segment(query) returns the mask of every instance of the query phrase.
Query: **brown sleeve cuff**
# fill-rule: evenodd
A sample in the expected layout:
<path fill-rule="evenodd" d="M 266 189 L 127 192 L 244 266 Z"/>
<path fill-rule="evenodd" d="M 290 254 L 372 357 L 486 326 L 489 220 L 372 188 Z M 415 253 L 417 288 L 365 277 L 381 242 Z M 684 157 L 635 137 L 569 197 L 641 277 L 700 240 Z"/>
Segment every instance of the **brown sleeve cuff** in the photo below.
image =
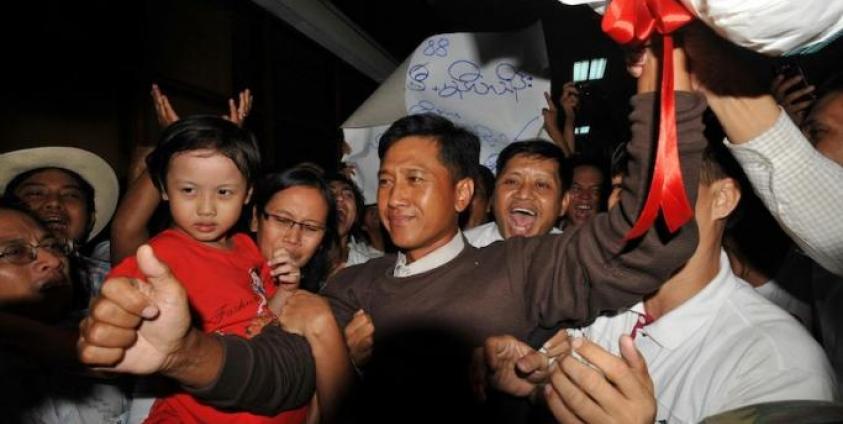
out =
<path fill-rule="evenodd" d="M 262 415 L 274 415 L 286 410 L 297 408 L 307 403 L 315 393 L 315 365 L 310 346 L 304 338 L 284 331 L 275 325 L 268 325 L 260 334 L 250 340 L 234 336 L 224 336 L 219 338 L 223 347 L 223 366 L 215 381 L 206 387 L 196 389 L 184 388 L 187 392 L 212 406 L 222 409 L 244 411 Z"/>

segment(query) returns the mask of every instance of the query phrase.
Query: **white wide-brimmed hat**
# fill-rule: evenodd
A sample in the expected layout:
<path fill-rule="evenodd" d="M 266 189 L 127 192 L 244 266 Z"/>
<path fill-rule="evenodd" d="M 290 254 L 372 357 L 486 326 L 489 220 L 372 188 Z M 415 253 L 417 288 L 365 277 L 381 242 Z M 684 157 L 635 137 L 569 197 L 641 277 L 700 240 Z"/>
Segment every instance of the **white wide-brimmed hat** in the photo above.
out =
<path fill-rule="evenodd" d="M 76 173 L 92 186 L 94 190 L 95 220 L 94 225 L 87 239 L 92 239 L 107 225 L 115 211 L 119 194 L 119 185 L 117 177 L 111 166 L 98 155 L 79 148 L 54 146 L 25 149 L 0 154 L 0 193 L 4 192 L 8 183 L 17 176 L 28 171 L 41 168 L 54 168 L 65 169 Z"/>

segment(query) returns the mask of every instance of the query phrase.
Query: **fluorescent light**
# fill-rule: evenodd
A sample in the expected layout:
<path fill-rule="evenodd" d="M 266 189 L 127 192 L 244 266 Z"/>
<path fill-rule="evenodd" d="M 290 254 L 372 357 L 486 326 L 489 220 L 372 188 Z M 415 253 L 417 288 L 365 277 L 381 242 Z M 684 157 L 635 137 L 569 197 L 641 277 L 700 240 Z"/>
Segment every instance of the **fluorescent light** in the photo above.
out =
<path fill-rule="evenodd" d="M 578 61 L 574 63 L 573 70 L 573 82 L 578 82 L 587 80 L 588 74 L 589 61 L 585 60 L 583 61 Z"/>
<path fill-rule="evenodd" d="M 590 59 L 584 60 L 574 62 L 573 69 L 573 82 L 577 82 L 591 80 L 599 80 L 603 78 L 606 70 L 607 62 L 607 58 L 594 58 Z"/>

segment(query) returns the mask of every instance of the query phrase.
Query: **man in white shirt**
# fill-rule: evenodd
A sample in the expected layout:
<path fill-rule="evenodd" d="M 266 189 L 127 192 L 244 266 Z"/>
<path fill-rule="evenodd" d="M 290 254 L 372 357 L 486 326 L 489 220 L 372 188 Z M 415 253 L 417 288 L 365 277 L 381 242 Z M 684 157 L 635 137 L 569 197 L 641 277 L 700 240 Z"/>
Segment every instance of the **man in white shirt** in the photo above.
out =
<path fill-rule="evenodd" d="M 495 242 L 515 236 L 531 237 L 548 233 L 557 234 L 562 232 L 554 226 L 558 218 L 564 214 L 567 199 L 564 195 L 570 176 L 567 162 L 561 149 L 554 144 L 541 140 L 532 140 L 511 143 L 498 156 L 496 167 L 496 179 L 493 198 L 493 208 L 495 221 L 481 225 L 465 232 L 465 237 L 472 246 L 480 248 Z"/>
<path fill-rule="evenodd" d="M 695 211 L 700 237 L 696 251 L 684 267 L 657 291 L 637 304 L 614 315 L 598 317 L 590 326 L 568 331 L 575 337 L 582 337 L 619 356 L 619 337 L 630 334 L 644 359 L 654 384 L 654 393 L 657 403 L 656 420 L 660 422 L 698 422 L 708 416 L 745 405 L 782 400 L 835 400 L 837 393 L 833 372 L 822 349 L 806 330 L 787 313 L 765 299 L 734 274 L 722 246 L 723 233 L 741 198 L 741 188 L 735 176 L 740 167 L 722 145 L 711 145 L 704 156 Z M 559 410 L 559 395 L 567 395 L 570 381 L 565 371 L 558 369 L 550 377 L 553 389 L 548 396 L 550 407 L 559 419 L 566 419 L 570 410 Z M 567 369 L 575 358 L 570 356 L 563 359 L 562 369 Z M 490 340 L 486 348 L 496 350 L 500 341 Z M 489 363 L 500 373 L 499 363 Z"/>

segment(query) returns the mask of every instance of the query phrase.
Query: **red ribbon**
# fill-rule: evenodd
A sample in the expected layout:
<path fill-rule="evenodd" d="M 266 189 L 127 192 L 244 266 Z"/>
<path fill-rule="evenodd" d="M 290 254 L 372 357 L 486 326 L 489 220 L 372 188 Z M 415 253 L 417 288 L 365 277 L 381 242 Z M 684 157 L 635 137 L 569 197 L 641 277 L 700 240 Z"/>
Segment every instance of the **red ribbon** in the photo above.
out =
<path fill-rule="evenodd" d="M 687 198 L 681 173 L 678 151 L 675 110 L 672 32 L 692 21 L 695 17 L 676 0 L 614 0 L 609 3 L 603 18 L 602 28 L 611 38 L 622 44 L 639 44 L 645 42 L 652 34 L 654 30 L 663 35 L 663 64 L 661 76 L 660 113 L 659 135 L 653 175 L 647 199 L 637 221 L 627 234 L 625 239 L 630 240 L 645 234 L 654 223 L 661 208 L 665 221 L 672 234 L 693 217 L 693 210 Z"/>

